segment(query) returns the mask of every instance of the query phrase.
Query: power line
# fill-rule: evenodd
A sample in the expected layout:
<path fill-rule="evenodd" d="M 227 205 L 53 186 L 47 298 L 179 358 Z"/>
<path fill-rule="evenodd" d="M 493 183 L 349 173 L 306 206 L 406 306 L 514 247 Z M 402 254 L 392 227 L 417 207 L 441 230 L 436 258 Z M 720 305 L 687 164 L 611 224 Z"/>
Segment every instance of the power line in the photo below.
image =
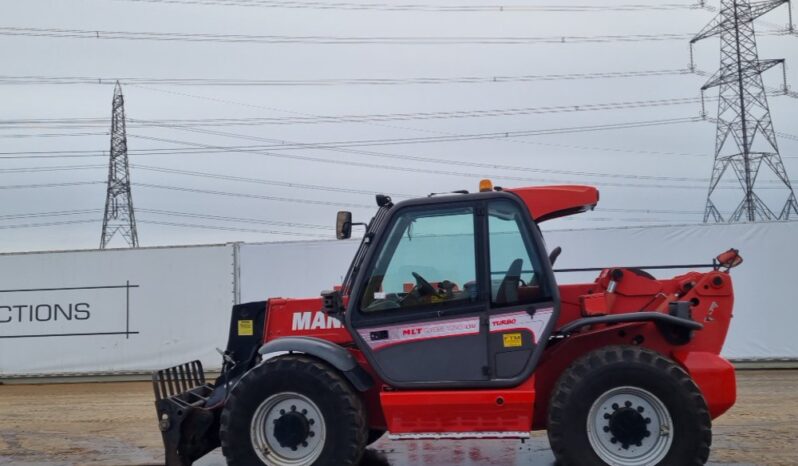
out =
<path fill-rule="evenodd" d="M 68 150 L 62 151 L 52 150 L 44 151 L 22 151 L 0 152 L 0 160 L 7 159 L 37 159 L 84 158 L 107 157 L 105 153 L 85 150 Z M 590 146 L 526 141 L 541 146 L 575 149 L 590 151 L 602 151 L 633 154 L 644 156 L 671 156 L 706 157 L 706 154 L 647 150 L 643 149 L 639 150 L 598 146 Z M 130 154 L 145 156 L 158 155 L 177 155 L 191 153 L 195 153 L 199 155 L 225 152 L 225 150 L 219 150 L 195 151 L 189 148 L 152 148 L 154 149 L 129 150 Z M 257 144 L 248 146 L 233 146 L 232 149 L 242 148 L 247 149 L 258 148 Z"/>
<path fill-rule="evenodd" d="M 547 36 L 533 37 L 511 36 L 499 37 L 455 36 L 295 36 L 198 33 L 95 30 L 50 28 L 0 27 L 0 35 L 15 36 L 84 39 L 127 40 L 179 42 L 226 43 L 291 44 L 344 45 L 376 44 L 387 45 L 497 45 L 595 43 L 661 41 L 688 40 L 694 36 L 690 33 L 668 33 L 646 34 L 578 36 Z M 788 35 L 788 31 L 767 31 L 762 35 Z"/>
<path fill-rule="evenodd" d="M 138 211 L 159 215 L 185 217 L 214 220 L 231 221 L 245 223 L 254 223 L 288 227 L 310 229 L 331 230 L 335 228 L 327 225 L 312 224 L 261 219 L 214 215 L 158 209 L 137 208 Z M 18 219 L 66 216 L 102 213 L 104 209 L 83 209 L 81 210 L 66 210 L 45 212 L 25 213 L 0 215 L 0 221 L 14 220 Z"/>
<path fill-rule="evenodd" d="M 539 114 L 564 113 L 641 108 L 694 104 L 702 102 L 700 97 L 681 97 L 664 99 L 567 105 L 476 110 L 441 111 L 433 112 L 413 112 L 399 113 L 332 115 L 325 115 L 310 117 L 293 117 L 257 118 L 258 124 L 282 125 L 332 123 L 351 123 L 413 120 L 446 119 L 482 117 L 492 117 Z"/>
<path fill-rule="evenodd" d="M 49 183 L 43 184 L 33 184 L 11 185 L 0 185 L 0 189 L 36 189 L 41 188 L 64 187 L 82 186 L 89 185 L 106 184 L 106 181 L 80 181 L 76 182 Z"/>
<path fill-rule="evenodd" d="M 336 141 L 313 143 L 276 144 L 263 146 L 262 150 L 284 150 L 339 147 L 351 147 L 432 143 L 463 141 L 500 139 L 546 135 L 579 133 L 659 126 L 698 122 L 704 119 L 700 117 L 677 118 L 593 125 L 559 128 L 479 133 L 403 138 L 390 138 L 363 140 Z M 175 142 L 167 139 L 135 135 L 137 138 L 160 141 Z"/>
<path fill-rule="evenodd" d="M 12 220 L 26 218 L 34 218 L 49 217 L 64 216 L 79 215 L 91 213 L 93 214 L 102 212 L 102 209 L 85 209 L 81 210 L 56 211 L 46 212 L 14 214 L 0 215 L 0 220 L 4 221 L 7 220 Z"/>
<path fill-rule="evenodd" d="M 355 194 L 374 195 L 378 191 L 373 191 L 349 188 L 317 185 L 255 178 L 244 177 L 203 172 L 174 169 L 163 167 L 157 167 L 138 164 L 131 164 L 130 166 L 135 169 L 161 173 L 176 174 L 199 177 L 223 180 L 278 186 L 301 189 L 318 190 L 330 192 L 351 193 Z M 408 198 L 415 197 L 418 195 L 391 193 L 385 193 L 395 197 L 399 197 Z"/>
<path fill-rule="evenodd" d="M 0 174 L 5 173 L 26 173 L 49 172 L 95 169 L 107 169 L 107 165 L 69 165 L 67 166 L 32 167 L 24 167 L 0 169 Z"/>
<path fill-rule="evenodd" d="M 566 113 L 615 110 L 696 104 L 713 98 L 689 97 L 596 103 L 586 103 L 551 106 L 466 110 L 364 114 L 350 114 L 282 117 L 216 118 L 192 119 L 174 119 L 158 120 L 129 118 L 130 128 L 135 127 L 142 128 L 167 126 L 172 128 L 183 127 L 246 126 L 263 125 L 286 125 L 340 123 L 355 123 L 414 120 L 477 118 L 540 114 Z M 49 120 L 0 120 L 0 129 L 30 129 L 53 128 L 66 129 L 91 128 L 107 125 L 105 121 L 97 121 L 86 119 L 51 119 Z"/>
<path fill-rule="evenodd" d="M 454 160 L 437 157 L 429 157 L 349 149 L 343 148 L 330 148 L 329 150 L 373 157 L 405 160 L 451 166 L 461 166 L 484 169 L 495 169 L 513 171 L 578 176 L 586 176 L 612 178 L 626 178 L 668 181 L 693 181 L 706 182 L 708 178 L 671 177 L 607 173 L 554 169 L 549 169 L 494 163 L 473 162 L 462 160 Z M 300 156 L 304 161 L 330 163 L 328 159 L 321 159 L 316 157 Z M 213 132 L 209 134 L 248 139 L 245 135 L 217 132 Z M 275 141 L 267 138 L 252 137 L 253 140 L 269 142 Z M 539 179 L 521 178 L 520 181 L 543 181 Z M 480 175 L 493 176 L 501 176 L 484 173 Z M 382 164 L 380 166 L 372 168 L 385 168 Z M 348 162 L 340 162 L 345 164 Z"/>
<path fill-rule="evenodd" d="M 302 229 L 331 230 L 334 228 L 328 225 L 312 224 L 297 222 L 280 221 L 256 218 L 227 216 L 159 209 L 137 208 L 140 212 L 173 217 L 180 217 L 240 223 L 261 224 L 293 228 Z M 68 210 L 45 212 L 27 213 L 0 215 L 0 221 L 14 220 L 18 219 L 69 216 L 102 213 L 103 209 L 83 209 L 81 210 Z M 610 208 L 601 208 L 599 212 L 658 214 L 678 214 L 701 215 L 702 211 L 647 209 Z M 616 220 L 623 221 L 632 219 L 622 217 L 604 218 L 588 217 L 593 220 Z"/>
<path fill-rule="evenodd" d="M 47 227 L 68 225 L 75 224 L 96 223 L 100 222 L 100 218 L 96 219 L 80 220 L 73 220 L 54 222 L 23 224 L 0 225 L 0 229 L 13 229 L 26 228 Z"/>
<path fill-rule="evenodd" d="M 433 170 L 403 166 L 397 166 L 384 164 L 348 161 L 342 161 L 334 159 L 268 152 L 260 150 L 234 149 L 231 151 L 274 157 L 347 166 L 356 166 L 381 170 L 387 170 L 440 175 L 446 175 L 470 178 L 482 178 L 486 177 L 525 182 L 561 183 L 565 180 L 546 178 L 534 178 L 483 172 L 479 173 L 469 173 L 437 169 Z M 699 186 L 691 187 L 676 185 L 662 185 L 636 184 L 609 182 L 600 182 L 602 186 L 646 188 L 656 187 L 665 188 L 675 188 L 686 187 L 690 189 L 699 189 Z M 170 140 L 174 143 L 195 145 L 193 142 Z M 202 144 L 195 144 L 200 147 L 209 147 Z M 159 138 L 159 140 L 166 141 L 165 139 Z"/>
<path fill-rule="evenodd" d="M 137 221 L 139 223 L 166 226 L 170 226 L 197 229 L 206 229 L 236 232 L 243 232 L 265 234 L 305 237 L 312 237 L 319 238 L 334 239 L 333 233 L 327 234 L 323 234 L 299 232 L 274 230 L 267 230 L 243 228 L 239 227 L 222 226 L 202 224 L 195 224 L 175 222 L 170 222 L 145 219 L 141 219 Z"/>
<path fill-rule="evenodd" d="M 589 103 L 551 106 L 469 110 L 364 114 L 323 115 L 315 116 L 233 118 L 180 119 L 156 120 L 128 119 L 132 123 L 128 127 L 197 127 L 268 125 L 320 124 L 329 123 L 354 123 L 413 120 L 473 118 L 497 117 L 536 114 L 566 113 L 615 110 L 696 104 L 713 98 L 689 97 L 597 103 Z M 34 123 L 30 120 L 12 121 L 0 121 L 0 128 L 29 129 L 52 128 L 69 129 L 98 127 L 107 122 L 90 122 L 85 119 L 76 119 L 71 122 L 67 119 L 54 119 L 49 121 L 41 120 Z"/>
<path fill-rule="evenodd" d="M 513 171 L 521 171 L 570 176 L 618 179 L 688 182 L 707 182 L 708 178 L 663 176 L 596 172 L 554 169 L 546 169 L 530 167 L 439 159 L 388 154 L 379 154 L 386 157 L 448 165 L 457 165 L 481 168 L 489 168 Z M 137 164 L 130 164 L 130 167 L 139 170 L 161 173 L 174 174 L 229 181 L 279 186 L 289 188 L 316 190 L 331 192 L 372 195 L 378 191 L 282 181 L 186 170 Z M 103 165 L 70 165 L 68 166 L 40 167 L 24 167 L 9 169 L 0 169 L 0 174 L 5 173 L 53 172 L 64 171 L 107 168 Z M 518 178 L 518 181 L 543 182 L 562 182 L 558 180 L 536 178 Z M 405 198 L 420 197 L 422 194 L 392 193 L 385 193 L 397 198 Z M 504 177 L 500 174 L 463 174 L 474 177 L 481 176 Z M 340 164 L 347 165 L 346 161 Z"/>
<path fill-rule="evenodd" d="M 239 145 L 235 146 L 209 146 L 205 148 L 173 148 L 131 149 L 129 153 L 142 156 L 150 156 L 208 154 L 235 152 L 239 150 L 254 150 L 273 146 L 257 145 Z M 46 151 L 14 151 L 0 152 L 0 159 L 39 159 L 107 157 L 107 154 L 100 151 L 74 150 L 48 150 Z M 567 144 L 548 143 L 529 141 L 522 142 L 544 146 L 559 147 L 573 149 L 595 151 L 604 151 L 624 153 L 631 153 L 637 155 L 706 157 L 705 154 L 621 148 Z M 227 135 L 242 139 L 252 138 L 273 141 L 280 141 L 275 139 L 258 138 L 253 136 L 219 132 L 210 132 L 206 134 Z M 798 136 L 782 132 L 775 133 L 783 138 L 798 141 Z M 183 141 L 166 140 L 166 142 L 181 144 L 187 144 Z M 556 131 L 562 133 L 567 132 L 567 127 Z M 796 156 L 785 156 L 785 158 L 796 158 Z M 358 151 L 350 151 L 354 153 L 366 153 Z M 575 127 L 578 133 L 581 127 Z M 195 132 L 205 132 L 199 130 Z M 391 154 L 382 154 L 391 156 Z"/>
<path fill-rule="evenodd" d="M 109 132 L 86 132 L 82 133 L 49 133 L 27 134 L 0 134 L 0 138 L 41 138 L 72 137 L 95 136 L 107 136 Z"/>
<path fill-rule="evenodd" d="M 306 229 L 329 230 L 335 229 L 328 225 L 311 224 L 294 222 L 290 222 L 250 218 L 246 218 L 227 216 L 222 216 L 207 214 L 192 213 L 175 211 L 158 209 L 152 209 L 140 208 L 139 211 L 158 215 L 173 216 L 213 220 L 217 220 L 233 222 L 245 223 L 262 224 Z"/>
<path fill-rule="evenodd" d="M 707 182 L 709 178 L 646 175 L 582 171 L 555 169 L 548 169 L 490 163 L 483 163 L 454 160 L 436 159 L 403 155 L 374 153 L 385 157 L 447 165 L 455 165 L 516 171 L 572 176 L 601 178 L 688 182 Z M 182 170 L 178 169 L 137 164 L 130 164 L 130 167 L 139 170 L 161 173 L 174 174 L 229 181 L 269 185 L 291 188 L 358 194 L 373 195 L 378 191 L 282 181 L 205 172 Z M 8 169 L 0 169 L 0 173 L 26 173 L 51 172 L 107 168 L 105 165 L 71 165 L 67 166 L 39 167 L 23 167 Z M 423 196 L 420 194 L 394 193 L 385 193 L 397 198 L 409 198 Z M 518 181 L 528 181 L 561 182 L 559 180 L 528 178 L 519 178 Z M 500 174 L 470 174 L 474 177 L 481 176 L 504 177 Z M 762 183 L 776 183 L 776 181 L 767 180 Z M 345 166 L 348 162 L 339 162 Z"/>
<path fill-rule="evenodd" d="M 701 9 L 706 7 L 698 3 L 692 4 L 679 3 L 645 4 L 543 5 L 525 4 L 511 5 L 475 5 L 453 4 L 445 5 L 423 4 L 399 4 L 395 5 L 379 3 L 333 2 L 303 1 L 268 1 L 244 0 L 124 0 L 129 2 L 213 6 L 259 7 L 264 8 L 340 10 L 356 10 L 442 12 L 592 12 L 619 11 L 659 11 L 693 9 Z"/>
<path fill-rule="evenodd" d="M 221 103 L 231 104 L 251 108 L 256 108 L 303 116 L 318 117 L 319 115 L 309 113 L 292 111 L 277 108 L 258 105 L 198 95 L 149 87 L 145 86 L 133 85 L 142 89 L 192 98 Z M 457 135 L 454 133 L 416 128 L 391 125 L 387 125 L 383 123 L 363 122 L 365 124 L 390 128 L 429 133 L 448 135 Z M 538 142 L 508 138 L 499 140 L 503 142 L 530 145 L 554 145 L 552 144 L 545 144 Z M 648 151 L 638 151 L 645 154 Z M 625 152 L 622 150 L 617 150 L 617 152 Z M 575 146 L 571 148 L 579 148 L 581 147 Z M 783 134 L 778 132 L 775 134 Z"/>
<path fill-rule="evenodd" d="M 270 107 L 267 107 L 223 99 L 214 98 L 181 92 L 165 90 L 152 87 L 133 85 L 142 89 L 198 99 L 230 104 L 252 108 L 260 108 L 295 115 L 316 117 L 320 116 L 311 113 L 299 112 Z M 399 129 L 411 131 L 452 136 L 458 134 L 444 131 L 436 131 L 429 129 L 423 129 L 415 127 L 406 127 L 394 125 L 390 125 L 383 123 L 363 122 L 361 123 L 366 124 L 394 129 Z M 548 145 L 538 142 L 515 139 L 500 139 L 500 141 L 509 143 L 529 145 Z M 336 151 L 344 151 L 341 148 Z"/>
<path fill-rule="evenodd" d="M 121 77 L 117 78 L 76 76 L 16 76 L 0 75 L 0 85 L 18 85 L 41 84 L 66 85 L 84 84 L 107 85 L 119 81 L 124 84 L 194 86 L 331 86 L 354 85 L 417 85 L 440 84 L 481 84 L 518 82 L 583 80 L 668 76 L 692 74 L 689 69 L 663 69 L 653 70 L 583 73 L 572 73 L 533 75 L 456 76 L 452 77 L 362 78 L 289 79 L 273 80 L 257 79 L 202 78 L 161 78 Z"/>
<path fill-rule="evenodd" d="M 703 215 L 703 211 L 676 210 L 668 209 L 650 209 L 610 208 L 606 208 L 600 207 L 595 211 L 598 212 L 629 213 L 663 214 L 682 214 L 699 215 Z"/>
<path fill-rule="evenodd" d="M 207 194 L 211 195 L 258 199 L 282 202 L 344 207 L 357 208 L 369 208 L 373 207 L 372 205 L 341 202 L 326 201 L 309 199 L 281 197 L 277 196 L 251 194 L 199 189 L 165 185 L 142 183 L 132 183 L 139 187 L 193 193 Z"/>

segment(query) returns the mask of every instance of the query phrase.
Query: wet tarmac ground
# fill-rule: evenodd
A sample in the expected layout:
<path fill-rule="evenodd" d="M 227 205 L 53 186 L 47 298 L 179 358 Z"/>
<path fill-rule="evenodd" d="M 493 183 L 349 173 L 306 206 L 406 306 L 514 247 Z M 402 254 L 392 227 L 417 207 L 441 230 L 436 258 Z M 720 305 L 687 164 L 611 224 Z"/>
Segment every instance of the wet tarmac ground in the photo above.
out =
<path fill-rule="evenodd" d="M 0 466 L 144 466 L 163 465 L 163 448 L 154 410 L 151 384 L 140 382 L 126 383 L 45 384 L 31 385 L 0 385 Z M 709 464 L 716 466 L 798 466 L 798 389 L 798 371 L 780 371 L 743 371 L 738 373 L 738 401 L 734 408 L 713 423 L 713 444 Z M 554 461 L 545 432 L 535 432 L 529 441 L 514 440 L 378 441 L 368 452 L 360 466 L 554 466 Z M 197 462 L 196 466 L 225 466 L 225 461 L 219 450 Z"/>
<path fill-rule="evenodd" d="M 534 437 L 522 443 L 520 440 L 475 440 L 399 441 L 381 440 L 368 450 L 360 466 L 555 466 L 554 456 L 549 448 L 548 439 L 544 435 Z M 214 452 L 195 466 L 226 466 L 223 456 L 218 452 Z M 722 466 L 748 466 L 752 463 L 713 463 L 707 465 Z"/>

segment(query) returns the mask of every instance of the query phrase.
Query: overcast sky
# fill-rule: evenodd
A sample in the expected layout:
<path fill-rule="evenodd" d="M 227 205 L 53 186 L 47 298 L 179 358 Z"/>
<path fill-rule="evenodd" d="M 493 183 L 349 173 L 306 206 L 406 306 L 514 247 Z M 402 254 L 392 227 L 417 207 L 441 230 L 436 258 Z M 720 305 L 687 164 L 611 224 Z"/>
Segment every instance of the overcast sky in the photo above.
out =
<path fill-rule="evenodd" d="M 688 39 L 582 42 L 573 37 L 694 34 L 714 17 L 714 11 L 690 8 L 556 12 L 543 9 L 470 12 L 268 7 L 279 3 L 303 6 L 315 2 L 233 1 L 28 0 L 0 2 L 0 27 L 107 31 L 307 37 L 358 38 L 460 38 L 449 44 L 367 43 L 287 43 L 239 41 L 127 40 L 80 38 L 0 35 L 0 77 L 24 76 L 118 78 L 122 81 L 128 118 L 128 143 L 139 237 L 142 246 L 331 237 L 332 229 L 298 227 L 296 223 L 331 227 L 340 204 L 365 221 L 374 213 L 373 193 L 385 192 L 397 198 L 460 189 L 474 190 L 485 175 L 501 186 L 576 183 L 597 185 L 602 193 L 597 211 L 550 224 L 550 229 L 701 222 L 714 147 L 715 125 L 702 121 L 642 127 L 475 140 L 374 145 L 332 149 L 301 147 L 195 153 L 188 149 L 204 146 L 240 146 L 398 139 L 556 129 L 698 117 L 700 88 L 707 76 L 676 72 L 689 67 Z M 34 155 L 41 158 L 0 158 L 0 245 L 0 251 L 51 250 L 98 247 L 102 221 L 108 157 L 94 156 L 108 150 L 113 82 L 87 84 L 0 84 L 0 155 Z M 129 78 L 210 78 L 293 81 L 302 80 L 439 78 L 617 74 L 656 71 L 658 75 L 593 79 L 498 79 L 494 82 L 379 85 L 353 84 L 228 86 L 139 84 Z M 787 58 L 787 82 L 798 88 L 798 37 L 764 35 L 758 40 L 761 58 Z M 785 133 L 798 134 L 798 99 L 783 96 L 770 98 L 775 128 Z M 426 5 L 598 5 L 595 1 L 417 1 Z M 698 69 L 713 73 L 719 64 L 719 40 L 700 41 L 695 51 Z M 779 139 L 788 173 L 798 180 L 798 140 Z M 788 13 L 783 6 L 756 25 L 760 31 L 786 27 Z M 261 180 L 267 183 L 166 173 L 153 167 Z M 723 210 L 733 209 L 741 193 L 725 188 L 718 198 Z M 629 102 L 687 98 L 680 104 L 630 107 Z M 778 211 L 784 202 L 783 192 L 765 189 L 763 196 Z M 216 126 L 175 126 L 174 120 L 215 119 Z M 85 182 L 97 184 L 13 189 L 8 186 Z M 781 87 L 781 68 L 766 74 L 766 85 Z M 82 166 L 62 171 L 19 171 L 15 168 Z M 499 44 L 474 39 L 499 37 L 525 43 Z M 260 196 L 248 197 L 180 191 L 175 188 Z M 525 40 L 532 37 L 563 37 L 559 44 Z M 56 151 L 74 151 L 82 157 L 52 158 Z M 468 112 L 418 119 L 419 113 Z M 87 126 L 74 127 L 75 119 L 100 119 Z M 623 5 L 631 2 L 601 0 L 600 5 Z M 711 117 L 718 105 L 711 99 L 706 106 Z M 262 197 L 298 199 L 317 203 L 290 202 Z M 141 120 L 155 120 L 159 126 L 142 126 Z M 20 120 L 57 120 L 22 125 Z M 633 4 L 662 4 L 648 0 L 634 0 Z M 559 112 L 531 110 L 559 106 Z M 357 193 L 312 188 L 354 189 Z M 69 215 L 27 216 L 40 213 L 63 213 Z M 211 216 L 258 220 L 235 221 Z M 409 4 L 404 0 L 377 4 Z M 299 187 L 270 184 L 298 183 Z M 111 245 L 124 246 L 118 237 Z"/>

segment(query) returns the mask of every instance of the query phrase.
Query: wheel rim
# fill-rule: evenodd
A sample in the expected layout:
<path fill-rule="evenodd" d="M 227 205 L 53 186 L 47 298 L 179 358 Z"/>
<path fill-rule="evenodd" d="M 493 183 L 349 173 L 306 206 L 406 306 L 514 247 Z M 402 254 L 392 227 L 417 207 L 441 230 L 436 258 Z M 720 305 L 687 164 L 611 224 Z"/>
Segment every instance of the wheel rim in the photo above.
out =
<path fill-rule="evenodd" d="M 613 466 L 648 466 L 657 464 L 665 458 L 673 442 L 673 422 L 665 404 L 652 393 L 637 387 L 625 386 L 608 390 L 594 402 L 587 417 L 587 428 L 588 438 L 594 452 L 606 463 Z"/>
<path fill-rule="evenodd" d="M 310 465 L 319 458 L 324 447 L 326 435 L 326 429 L 324 419 L 318 406 L 306 396 L 292 392 L 274 394 L 262 402 L 253 415 L 250 431 L 250 437 L 253 449 L 264 464 L 271 466 L 305 466 Z"/>

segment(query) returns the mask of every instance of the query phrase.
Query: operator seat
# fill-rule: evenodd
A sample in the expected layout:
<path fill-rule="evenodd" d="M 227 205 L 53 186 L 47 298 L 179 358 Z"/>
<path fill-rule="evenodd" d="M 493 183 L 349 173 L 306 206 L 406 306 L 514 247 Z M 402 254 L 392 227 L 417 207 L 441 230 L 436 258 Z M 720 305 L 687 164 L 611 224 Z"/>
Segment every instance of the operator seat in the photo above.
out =
<path fill-rule="evenodd" d="M 523 261 L 521 258 L 517 258 L 512 262 L 505 275 L 500 285 L 495 299 L 497 304 L 506 304 L 518 302 L 518 289 L 521 277 Z"/>

